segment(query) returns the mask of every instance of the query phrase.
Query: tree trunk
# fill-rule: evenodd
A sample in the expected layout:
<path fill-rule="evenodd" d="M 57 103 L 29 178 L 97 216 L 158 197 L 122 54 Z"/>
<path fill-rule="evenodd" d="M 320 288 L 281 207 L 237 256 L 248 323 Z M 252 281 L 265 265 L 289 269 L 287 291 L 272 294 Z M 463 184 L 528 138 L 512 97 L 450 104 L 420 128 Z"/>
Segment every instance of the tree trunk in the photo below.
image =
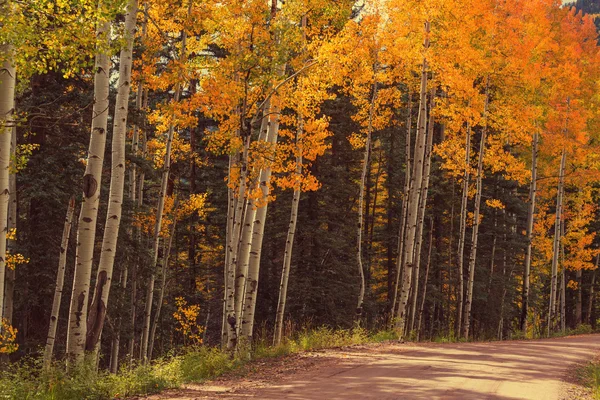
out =
<path fill-rule="evenodd" d="M 417 326 L 417 342 L 420 339 L 421 325 L 424 309 L 427 292 L 427 288 L 429 272 L 431 263 L 431 259 L 433 244 L 433 229 L 434 231 L 433 219 L 434 218 L 430 217 L 430 226 L 429 245 L 427 262 L 426 266 L 424 282 L 423 287 L 423 292 L 420 306 L 419 310 L 419 314 Z"/>
<path fill-rule="evenodd" d="M 7 241 L 5 237 L 8 230 L 8 219 L 10 188 L 10 162 L 11 138 L 14 125 L 14 121 L 16 70 L 13 64 L 13 47 L 4 43 L 0 47 L 0 53 L 5 59 L 0 69 L 0 233 L 1 237 L 0 244 L 0 330 L 2 327 L 1 322 L 4 317 L 4 308 L 6 261 L 5 256 L 7 248 Z M 9 2 L 2 7 L 10 12 L 11 3 Z"/>
<path fill-rule="evenodd" d="M 597 271 L 600 260 L 600 253 L 599 253 L 596 258 L 596 266 L 594 270 L 593 271 L 592 277 L 589 294 L 589 298 L 587 314 L 587 323 L 591 325 L 592 323 L 592 313 L 594 301 L 594 295 L 595 297 L 594 289 L 596 277 L 596 271 Z"/>
<path fill-rule="evenodd" d="M 16 274 L 16 265 L 12 268 L 6 268 L 4 303 L 3 318 L 7 321 L 9 325 L 13 326 L 14 293 Z M 16 236 L 17 230 L 18 206 L 16 172 L 12 169 L 9 176 L 9 196 L 8 215 L 7 228 L 8 232 L 13 232 Z M 12 161 L 16 156 L 16 128 L 14 125 L 11 130 L 11 148 L 10 152 Z M 16 251 L 16 237 L 7 240 L 7 252 L 13 255 Z"/>
<path fill-rule="evenodd" d="M 424 57 L 421 74 L 420 102 L 419 109 L 417 137 L 415 143 L 415 151 L 413 171 L 411 182 L 411 193 L 407 210 L 407 230 L 405 250 L 404 250 L 406 262 L 404 267 L 400 300 L 397 312 L 396 329 L 402 341 L 404 333 L 406 323 L 406 314 L 408 307 L 408 297 L 410 292 L 416 240 L 418 211 L 421 189 L 423 182 L 423 167 L 424 163 L 427 131 L 426 129 L 427 117 L 427 76 L 428 62 Z M 424 46 L 427 50 L 429 46 L 429 40 L 430 22 L 425 22 L 425 32 L 426 36 Z"/>
<path fill-rule="evenodd" d="M 577 326 L 581 325 L 583 321 L 582 316 L 582 270 L 580 269 L 576 271 L 576 277 L 578 286 L 577 286 L 576 309 L 576 326 Z M 563 271 L 564 269 L 564 264 L 563 266 Z"/>
<path fill-rule="evenodd" d="M 555 221 L 555 233 L 553 245 L 553 254 L 551 274 L 551 286 L 547 327 L 547 336 L 549 337 L 556 319 L 557 280 L 561 233 L 561 225 L 563 201 L 564 174 L 566 163 L 566 152 L 563 148 L 559 173 L 559 180 L 557 194 L 557 201 Z"/>
<path fill-rule="evenodd" d="M 417 301 L 419 289 L 419 282 L 421 258 L 421 253 L 423 237 L 423 231 L 425 223 L 425 214 L 427 203 L 431 165 L 431 159 L 433 147 L 434 121 L 432 112 L 435 106 L 435 100 L 436 92 L 434 87 L 431 93 L 429 118 L 428 133 L 426 143 L 426 152 L 423 176 L 424 182 L 421 189 L 418 220 L 418 226 L 417 243 L 415 253 L 414 284 L 410 325 L 409 332 L 413 331 L 417 309 Z"/>
<path fill-rule="evenodd" d="M 396 264 L 396 273 L 393 292 L 393 298 L 391 306 L 390 319 L 391 326 L 393 326 L 396 307 L 401 276 L 401 272 L 404 266 L 404 246 L 406 231 L 406 218 L 408 203 L 410 195 L 411 175 L 411 139 L 412 117 L 412 94 L 409 90 L 408 97 L 408 112 L 406 136 L 405 147 L 405 156 L 406 160 L 405 171 L 405 181 L 403 193 L 401 217 L 400 220 L 400 227 L 398 237 L 398 252 Z"/>
<path fill-rule="evenodd" d="M 261 255 L 269 198 L 271 172 L 271 167 L 267 166 L 260 171 L 259 178 L 259 183 L 261 191 L 261 196 L 256 213 L 255 220 L 253 224 L 249 266 L 243 292 L 242 315 L 240 331 L 246 345 L 252 343 L 254 320 L 254 315 L 256 304 Z M 266 140 L 274 150 L 278 140 L 280 107 L 276 104 L 272 104 L 269 114 L 267 125 L 267 131 Z M 286 66 L 281 66 L 278 75 L 282 77 Z"/>
<path fill-rule="evenodd" d="M 560 299 L 560 312 L 561 330 L 564 334 L 566 331 L 566 279 L 565 256 L 564 244 L 561 240 L 560 246 L 561 252 L 561 276 Z M 561 239 L 565 236 L 565 222 L 561 220 Z"/>
<path fill-rule="evenodd" d="M 57 272 L 56 284 L 52 308 L 48 333 L 44 355 L 44 366 L 48 368 L 52 360 L 56 331 L 58 323 L 60 307 L 64 283 L 64 278 L 66 267 L 66 262 L 68 245 L 75 206 L 75 198 L 71 196 L 66 215 L 61 244 L 59 260 Z"/>
<path fill-rule="evenodd" d="M 298 154 L 296 158 L 296 172 L 297 180 L 293 195 L 290 219 L 285 247 L 279 294 L 278 304 L 276 316 L 273 345 L 277 346 L 281 343 L 285 310 L 287 297 L 288 283 L 291 265 L 293 247 L 297 221 L 299 204 L 301 192 L 302 157 L 301 146 L 301 142 L 303 135 L 303 122 L 302 117 L 298 117 L 298 128 L 296 140 L 296 144 L 298 148 Z"/>
<path fill-rule="evenodd" d="M 137 0 L 129 0 L 125 22 L 125 33 L 126 43 L 120 54 L 119 79 L 117 85 L 117 93 L 115 111 L 113 122 L 111 174 L 110 189 L 106 220 L 94 295 L 90 308 L 87 323 L 87 330 L 86 351 L 93 351 L 97 347 L 104 324 L 109 296 L 120 227 L 125 179 L 125 161 L 127 122 L 130 90 L 133 45 L 137 15 Z"/>
<path fill-rule="evenodd" d="M 360 286 L 355 317 L 355 322 L 356 326 L 360 326 L 360 320 L 362 316 L 362 312 L 365 290 L 365 276 L 363 267 L 362 252 L 363 215 L 365 187 L 369 165 L 371 146 L 373 127 L 372 122 L 374 114 L 375 104 L 378 89 L 377 82 L 373 82 L 372 95 L 370 105 L 367 132 L 363 162 L 362 172 L 359 191 L 358 212 L 357 239 L 357 261 L 359 272 L 359 280 Z"/>
<path fill-rule="evenodd" d="M 537 183 L 537 157 L 539 137 L 538 133 L 536 131 L 533 136 L 532 155 L 531 180 L 530 189 L 526 234 L 527 245 L 523 283 L 523 293 L 520 325 L 520 329 L 524 334 L 527 330 L 527 318 L 529 302 L 530 281 L 532 254 L 532 238 L 536 203 Z"/>
<path fill-rule="evenodd" d="M 173 241 L 176 231 L 177 219 L 177 215 L 176 215 L 179 204 L 178 198 L 176 198 L 173 209 L 173 221 L 169 237 L 168 242 L 164 249 L 164 253 L 161 271 L 161 285 L 158 298 L 157 307 L 151 329 L 148 352 L 148 358 L 151 359 L 153 353 L 155 334 L 159 322 L 164 296 L 166 285 L 166 280 L 168 271 L 169 261 Z"/>
<path fill-rule="evenodd" d="M 98 211 L 108 118 L 109 100 L 110 62 L 109 55 L 103 53 L 99 47 L 95 62 L 94 91 L 94 103 L 93 107 L 91 133 L 86 169 L 83 178 L 83 199 L 77 229 L 76 263 L 73 281 L 73 288 L 70 306 L 67 342 L 67 355 L 69 362 L 78 363 L 83 360 L 87 333 L 87 325 L 88 303 L 96 230 L 97 215 Z M 100 22 L 96 35 L 103 46 L 109 42 L 110 22 Z M 103 8 L 100 1 L 99 9 Z"/>
<path fill-rule="evenodd" d="M 478 232 L 480 224 L 480 209 L 482 193 L 483 160 L 485 151 L 487 131 L 487 119 L 489 99 L 489 76 L 486 85 L 486 96 L 484 110 L 484 125 L 482 131 L 479 152 L 478 165 L 476 183 L 476 193 L 474 209 L 474 215 L 472 235 L 472 243 L 469 261 L 469 277 L 467 287 L 467 296 L 464 311 L 463 319 L 464 323 L 463 332 L 463 337 L 467 340 L 469 336 L 471 313 L 474 279 L 478 241 Z"/>
<path fill-rule="evenodd" d="M 465 151 L 465 166 L 463 178 L 463 186 L 461 202 L 461 208 L 459 234 L 458 248 L 457 252 L 458 276 L 458 287 L 457 316 L 455 330 L 458 336 L 462 329 L 462 315 L 464 300 L 464 253 L 466 234 L 466 226 L 468 199 L 469 183 L 470 154 L 471 148 L 471 126 L 469 121 L 467 124 Z"/>

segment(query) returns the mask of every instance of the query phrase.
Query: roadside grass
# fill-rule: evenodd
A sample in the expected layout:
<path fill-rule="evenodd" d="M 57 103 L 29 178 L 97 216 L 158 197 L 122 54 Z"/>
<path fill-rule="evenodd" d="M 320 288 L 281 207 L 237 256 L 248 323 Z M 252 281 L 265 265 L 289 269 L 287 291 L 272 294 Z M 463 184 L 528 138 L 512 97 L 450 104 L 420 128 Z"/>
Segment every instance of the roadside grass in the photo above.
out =
<path fill-rule="evenodd" d="M 45 370 L 40 358 L 26 358 L 16 363 L 4 366 L 0 373 L 0 399 L 21 400 L 96 400 L 123 399 L 134 396 L 143 396 L 160 392 L 166 389 L 179 387 L 186 383 L 198 383 L 215 378 L 231 371 L 239 370 L 252 360 L 279 357 L 309 351 L 394 340 L 398 337 L 391 331 L 382 331 L 371 334 L 364 329 L 337 330 L 325 327 L 312 330 L 304 329 L 296 334 L 294 338 L 285 338 L 279 346 L 273 346 L 264 339 L 259 339 L 251 353 L 243 353 L 233 357 L 227 352 L 219 349 L 200 346 L 185 349 L 181 354 L 166 356 L 144 366 L 138 363 L 123 364 L 117 374 L 111 374 L 105 371 L 97 371 L 94 360 L 87 360 L 77 367 L 69 374 L 65 372 L 64 363 L 56 362 Z"/>
<path fill-rule="evenodd" d="M 591 389 L 593 398 L 597 400 L 600 400 L 600 360 L 596 359 L 596 360 L 588 363 L 578 368 L 577 372 L 577 376 L 580 382 L 585 386 Z"/>
<path fill-rule="evenodd" d="M 263 333 L 254 345 L 253 350 L 240 353 L 233 357 L 227 352 L 219 349 L 202 346 L 183 349 L 177 354 L 169 355 L 153 361 L 148 365 L 142 365 L 136 362 L 129 364 L 123 364 L 117 374 L 97 370 L 93 361 L 88 359 L 68 374 L 64 371 L 64 363 L 56 362 L 46 369 L 43 368 L 41 358 L 26 358 L 14 364 L 4 365 L 0 373 L 0 399 L 21 400 L 98 400 L 123 399 L 134 396 L 143 396 L 160 392 L 166 389 L 180 387 L 186 383 L 200 383 L 233 371 L 243 372 L 243 367 L 254 360 L 282 357 L 303 352 L 398 340 L 397 333 L 392 330 L 369 332 L 362 328 L 339 330 L 322 327 L 315 329 L 303 329 L 284 339 L 280 345 L 273 347 L 268 339 L 269 335 Z M 582 379 L 593 388 L 596 398 L 600 400 L 600 361 L 585 366 L 581 373 Z M 434 338 L 433 342 L 444 343 L 465 341 L 451 335 Z M 583 326 L 577 329 L 568 331 L 567 335 L 592 333 L 590 326 Z"/>

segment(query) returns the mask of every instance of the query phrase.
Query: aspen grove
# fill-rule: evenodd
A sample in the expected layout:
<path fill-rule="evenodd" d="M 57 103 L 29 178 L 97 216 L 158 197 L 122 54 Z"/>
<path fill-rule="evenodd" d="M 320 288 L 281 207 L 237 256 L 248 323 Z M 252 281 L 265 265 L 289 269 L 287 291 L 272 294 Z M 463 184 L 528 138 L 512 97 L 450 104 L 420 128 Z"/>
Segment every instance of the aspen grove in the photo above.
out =
<path fill-rule="evenodd" d="M 590 0 L 564 5 L 558 0 L 218 0 L 0 0 L 0 263 L 0 365 L 40 356 L 44 369 L 56 364 L 71 372 L 91 357 L 97 368 L 116 372 L 124 365 L 145 364 L 190 347 L 218 348 L 232 357 L 250 357 L 259 342 L 279 347 L 303 331 L 319 328 L 390 331 L 396 340 L 475 340 L 548 337 L 583 326 L 595 329 L 600 319 L 597 271 L 600 253 L 600 87 L 599 6 Z"/>

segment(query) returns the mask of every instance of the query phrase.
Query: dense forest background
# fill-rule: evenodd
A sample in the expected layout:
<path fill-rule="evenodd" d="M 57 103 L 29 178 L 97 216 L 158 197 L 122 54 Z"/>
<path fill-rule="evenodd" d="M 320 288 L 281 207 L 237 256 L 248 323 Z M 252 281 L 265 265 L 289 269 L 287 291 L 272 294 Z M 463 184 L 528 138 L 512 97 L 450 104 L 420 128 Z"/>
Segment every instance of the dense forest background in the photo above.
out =
<path fill-rule="evenodd" d="M 456 111 L 461 115 L 472 114 L 473 127 L 441 110 L 467 109 L 471 102 L 453 103 L 446 79 L 452 61 L 426 72 L 431 83 L 420 95 L 422 31 L 414 34 L 402 68 L 377 70 L 385 61 L 366 66 L 355 60 L 334 72 L 309 67 L 303 76 L 304 61 L 331 45 L 330 58 L 368 58 L 375 50 L 361 50 L 360 46 L 387 46 L 385 39 L 366 40 L 383 18 L 380 10 L 357 6 L 347 1 L 290 13 L 309 16 L 304 40 L 298 30 L 287 38 L 282 22 L 270 38 L 270 19 L 276 20 L 288 5 L 259 7 L 255 48 L 246 55 L 235 54 L 236 45 L 203 39 L 210 26 L 191 27 L 186 1 L 167 5 L 140 3 L 129 108 L 125 194 L 106 319 L 100 342 L 101 365 L 108 366 L 113 347 L 120 346 L 121 359 L 132 350 L 140 357 L 148 284 L 155 274 L 152 321 L 160 304 L 152 358 L 193 343 L 218 346 L 228 341 L 223 339 L 228 211 L 231 192 L 238 189 L 229 169 L 234 148 L 218 137 L 227 123 L 222 111 L 201 104 L 196 92 L 209 91 L 199 83 L 212 65 L 205 58 L 243 65 L 258 59 L 251 84 L 264 88 L 249 97 L 263 98 L 274 82 L 290 79 L 277 96 L 283 107 L 280 122 L 281 165 L 274 168 L 261 252 L 253 340 L 273 340 L 291 209 L 296 189 L 299 199 L 285 313 L 284 336 L 315 327 L 386 329 L 394 325 L 397 274 L 407 177 L 406 166 L 420 128 L 420 103 L 436 88 L 434 114 L 427 126 L 432 143 L 428 197 L 421 222 L 420 265 L 411 282 L 408 309 L 418 281 L 413 320 L 401 335 L 423 340 L 461 337 L 457 324 L 459 280 L 467 283 L 477 186 L 479 145 L 484 128 L 490 138 L 490 159 L 484 163 L 481 186 L 481 212 L 472 296 L 470 338 L 483 339 L 546 335 L 560 158 L 557 147 L 573 149 L 566 163 L 557 297 L 564 296 L 564 310 L 557 318 L 567 327 L 598 323 L 597 301 L 598 205 L 598 74 L 589 71 L 600 64 L 596 44 L 586 22 L 591 14 L 600 14 L 600 6 L 594 0 L 577 0 L 572 11 L 552 5 L 559 28 L 538 25 L 539 31 L 555 29 L 589 54 L 579 53 L 571 66 L 578 78 L 533 96 L 509 75 L 512 67 L 500 60 L 492 69 L 501 76 L 477 71 L 469 89 L 479 94 L 475 111 Z M 40 353 L 47 340 L 66 211 L 71 198 L 75 199 L 74 225 L 66 249 L 66 274 L 54 349 L 56 359 L 65 357 L 80 211 L 94 101 L 93 59 L 88 55 L 80 62 L 64 51 L 58 68 L 34 69 L 18 75 L 16 95 L 16 203 L 16 238 L 9 245 L 9 251 L 22 257 L 6 274 L 4 318 L 15 328 L 17 349 L 10 359 Z M 112 48 L 108 121 L 94 254 L 100 255 L 110 193 L 112 132 L 120 58 Z M 531 201 L 531 145 L 534 126 L 542 135 L 529 307 L 525 332 L 522 316 L 529 205 Z M 158 250 L 158 265 L 153 262 L 153 240 L 156 206 L 161 195 L 169 103 L 179 93 L 178 124 L 167 182 L 163 232 Z M 296 103 L 303 77 L 316 83 L 305 114 L 307 136 L 302 183 L 294 182 L 295 137 L 301 106 Z M 463 280 L 457 267 L 463 193 L 465 132 L 472 134 L 465 236 Z M 226 75 L 205 96 L 234 111 L 233 91 L 225 87 Z M 357 224 L 359 209 L 362 215 L 361 258 L 365 284 L 364 302 L 356 313 L 361 281 L 357 259 Z M 525 104 L 531 98 L 540 103 L 553 96 L 543 118 L 519 127 L 532 114 Z M 132 195 L 131 168 L 143 179 L 143 204 Z M 131 131 L 133 124 L 145 133 L 145 153 L 135 149 Z M 456 39 L 449 35 L 436 51 L 445 51 L 448 59 L 460 57 L 449 43 Z M 267 51 L 259 47 L 290 40 L 295 49 Z M 487 125 L 484 101 L 504 114 Z M 123 30 L 124 12 L 112 16 L 116 35 Z M 432 32 L 454 26 L 437 15 Z M 497 59 L 511 61 L 507 44 L 501 43 Z M 557 93 L 572 85 L 571 107 Z M 141 81 L 146 85 L 143 108 L 136 102 Z M 565 128 L 575 137 L 565 145 L 558 138 Z M 178 57 L 183 36 L 189 35 L 188 52 Z M 474 38 L 494 34 L 479 28 L 470 31 Z M 373 85 L 381 94 L 369 112 Z M 78 44 L 80 51 L 93 51 L 95 42 Z M 365 136 L 369 135 L 366 173 L 364 177 Z M 96 285 L 97 256 L 93 261 L 92 288 Z M 185 84 L 176 83 L 178 70 L 185 71 Z M 71 62 L 80 64 L 67 73 L 60 69 Z M 223 36 L 236 30 L 223 22 Z M 526 62 L 537 67 L 538 53 Z M 413 138 L 406 153 L 409 126 Z M 526 34 L 539 34 L 528 24 Z M 414 26 L 424 25 L 415 15 Z M 204 17 L 199 10 L 191 20 Z M 350 39 L 334 42 L 345 34 Z M 320 118 L 328 125 L 319 129 Z"/>

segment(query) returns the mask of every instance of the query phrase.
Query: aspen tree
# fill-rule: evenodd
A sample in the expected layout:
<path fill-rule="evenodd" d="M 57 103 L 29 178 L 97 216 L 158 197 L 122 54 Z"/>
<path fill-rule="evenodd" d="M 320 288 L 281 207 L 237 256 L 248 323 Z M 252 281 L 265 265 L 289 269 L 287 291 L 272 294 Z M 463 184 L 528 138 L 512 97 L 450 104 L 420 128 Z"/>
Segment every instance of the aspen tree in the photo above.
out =
<path fill-rule="evenodd" d="M 4 298 L 6 266 L 6 260 L 5 256 L 7 248 L 6 234 L 8 233 L 8 220 L 10 185 L 10 158 L 11 138 L 13 130 L 14 120 L 16 71 L 13 58 L 13 49 L 10 44 L 0 43 L 0 60 L 2 63 L 0 69 L 0 306 L 0 324 L 4 316 Z M 10 1 L 1 8 L 10 13 L 12 5 Z"/>
<path fill-rule="evenodd" d="M 402 204 L 402 208 L 400 220 L 400 227 L 398 237 L 398 257 L 396 263 L 396 273 L 393 294 L 392 306 L 390 314 L 390 322 L 393 324 L 398 297 L 398 293 L 401 277 L 401 272 L 404 266 L 404 250 L 403 252 L 406 230 L 406 217 L 411 184 L 411 139 L 412 117 L 412 94 L 409 90 L 408 97 L 408 115 L 406 124 L 405 155 L 406 160 L 405 165 L 405 177 Z"/>
<path fill-rule="evenodd" d="M 434 218 L 430 217 L 430 226 L 429 245 L 425 276 L 423 288 L 423 292 L 419 309 L 419 314 L 417 326 L 417 342 L 420 338 L 421 326 L 421 322 L 422 322 L 425 303 L 427 292 L 427 287 L 430 267 L 431 263 L 431 259 L 433 244 L 433 234 L 434 228 L 433 223 L 433 219 Z"/>
<path fill-rule="evenodd" d="M 288 284 L 291 265 L 292 253 L 296 228 L 301 190 L 301 185 L 300 181 L 302 172 L 302 155 L 301 150 L 298 150 L 298 154 L 296 158 L 296 172 L 297 180 L 292 200 L 292 204 L 284 254 L 284 258 L 280 286 L 277 311 L 276 315 L 274 341 L 272 345 L 277 346 L 281 343 L 287 295 Z M 298 116 L 298 127 L 296 139 L 297 146 L 300 147 L 300 139 L 303 133 L 303 124 L 302 117 Z"/>
<path fill-rule="evenodd" d="M 565 224 L 564 219 L 561 223 L 561 241 L 560 245 L 561 257 L 561 272 L 560 295 L 560 314 L 561 330 L 564 334 L 566 331 L 566 279 L 565 256 L 564 243 L 562 239 L 565 235 Z"/>
<path fill-rule="evenodd" d="M 423 237 L 423 231 L 425 223 L 425 215 L 429 186 L 431 163 L 431 159 L 433 148 L 434 120 L 432 112 L 435 106 L 435 98 L 436 92 L 434 87 L 431 92 L 430 106 L 428 128 L 426 144 L 426 150 L 423 176 L 424 182 L 421 189 L 418 220 L 418 231 L 416 239 L 417 242 L 415 252 L 414 282 L 411 312 L 411 318 L 408 332 L 413 331 L 417 309 L 417 302 L 419 287 L 419 276 L 421 260 L 421 252 Z"/>
<path fill-rule="evenodd" d="M 559 180 L 557 194 L 555 220 L 555 232 L 553 244 L 553 254 L 551 272 L 550 297 L 549 302 L 549 308 L 547 326 L 547 336 L 549 337 L 554 325 L 556 316 L 558 269 L 561 235 L 561 226 L 563 207 L 563 199 L 564 177 L 566 162 L 566 152 L 563 148 L 562 152 L 559 173 Z"/>
<path fill-rule="evenodd" d="M 9 233 L 7 241 L 7 252 L 13 255 L 16 251 L 16 241 L 17 215 L 17 191 L 16 168 L 13 164 L 16 159 L 16 126 L 13 126 L 11 133 L 11 165 L 9 179 L 9 199 L 7 229 Z M 16 265 L 12 268 L 6 268 L 4 304 L 3 318 L 7 321 L 9 325 L 13 325 L 14 297 L 14 293 L 16 273 Z"/>
<path fill-rule="evenodd" d="M 483 162 L 486 144 L 488 111 L 489 103 L 489 76 L 486 83 L 486 88 L 484 112 L 484 123 L 481 135 L 481 139 L 480 143 L 476 182 L 476 191 L 474 209 L 473 225 L 471 241 L 471 249 L 469 259 L 469 274 L 467 286 L 466 300 L 463 318 L 464 323 L 463 328 L 463 338 L 468 339 L 469 335 L 473 292 L 474 278 L 479 235 L 481 198 L 483 189 L 482 185 L 483 169 Z"/>
<path fill-rule="evenodd" d="M 523 281 L 523 292 L 520 326 L 521 332 L 526 332 L 527 328 L 527 320 L 529 301 L 530 282 L 532 253 L 532 238 L 536 203 L 537 185 L 537 159 L 539 136 L 538 132 L 535 132 L 533 137 L 531 177 L 526 233 L 527 246 L 525 262 L 525 267 Z"/>
<path fill-rule="evenodd" d="M 59 318 L 59 314 L 64 284 L 64 278 L 66 267 L 66 261 L 68 245 L 73 220 L 73 216 L 75 208 L 75 200 L 72 196 L 68 205 L 62 236 L 59 260 L 57 271 L 56 283 L 50 318 L 49 328 L 46 343 L 44 355 L 44 365 L 48 368 L 52 360 L 52 358 L 54 345 Z"/>
<path fill-rule="evenodd" d="M 300 111 L 297 118 L 296 145 L 297 149 L 296 162 L 296 171 L 294 190 L 290 215 L 290 221 L 288 227 L 280 285 L 274 332 L 273 346 L 277 346 L 281 343 L 287 296 L 288 285 L 291 266 L 292 254 L 296 229 L 299 204 L 301 192 L 301 183 L 303 163 L 302 148 L 301 142 L 304 134 L 304 120 Z M 304 45 L 306 42 L 306 37 L 307 15 L 304 14 L 301 20 L 302 34 Z"/>
<path fill-rule="evenodd" d="M 168 271 L 170 255 L 172 248 L 173 239 L 175 235 L 177 224 L 177 212 L 179 204 L 179 198 L 176 197 L 173 208 L 173 220 L 168 240 L 163 249 L 163 257 L 161 271 L 161 284 L 159 292 L 158 300 L 153 322 L 150 330 L 150 334 L 148 352 L 148 358 L 151 359 L 153 354 L 154 342 L 156 331 L 159 322 L 163 303 Z"/>
<path fill-rule="evenodd" d="M 261 253 L 268 206 L 272 168 L 268 165 L 260 171 L 259 180 L 260 189 L 261 193 L 260 204 L 256 211 L 256 217 L 253 224 L 250 257 L 248 271 L 243 291 L 242 314 L 240 333 L 248 345 L 252 340 L 254 321 L 254 313 L 256 304 Z M 280 107 L 273 101 L 267 124 L 267 134 L 266 141 L 273 148 L 277 143 L 278 139 Z M 283 66 L 278 75 L 283 75 Z"/>
<path fill-rule="evenodd" d="M 110 23 L 106 21 L 99 21 L 96 35 L 98 42 L 98 48 L 95 61 L 94 90 L 94 101 L 92 115 L 92 122 L 86 169 L 83 179 L 83 199 L 77 229 L 76 263 L 73 281 L 73 288 L 70 306 L 69 319 L 69 326 L 67 338 L 67 355 L 70 362 L 79 362 L 83 359 L 87 334 L 87 325 L 88 303 L 98 209 L 107 130 L 109 102 L 109 88 L 110 60 L 105 48 L 108 44 L 109 39 Z M 99 11 L 104 8 L 104 3 L 100 2 L 98 7 Z"/>
<path fill-rule="evenodd" d="M 106 220 L 94 295 L 89 311 L 86 347 L 87 352 L 95 350 L 101 335 L 105 319 L 111 284 L 120 226 L 125 179 L 125 160 L 127 123 L 131 77 L 133 45 L 137 15 L 137 0 L 129 0 L 127 7 L 127 13 L 125 19 L 125 34 L 126 43 L 120 54 L 120 62 L 115 111 L 113 123 L 111 174 L 110 188 Z"/>
<path fill-rule="evenodd" d="M 171 153 L 175 130 L 174 122 L 171 122 L 168 129 L 165 153 L 161 178 L 161 182 L 160 191 L 157 203 L 152 249 L 153 258 L 152 265 L 152 270 L 146 293 L 144 316 L 144 323 L 142 331 L 141 352 L 140 352 L 143 363 L 146 363 L 148 359 L 148 347 L 151 321 L 151 317 L 156 271 L 158 264 L 159 246 L 165 200 L 167 193 L 167 188 L 170 174 L 171 160 Z M 180 53 L 179 58 L 183 60 L 186 58 L 186 52 L 187 32 L 183 28 Z M 175 91 L 173 99 L 173 103 L 177 103 L 180 99 L 183 82 L 178 81 L 175 86 Z M 190 0 L 188 8 L 188 17 L 191 15 L 192 3 Z M 183 79 L 180 75 L 178 79 Z"/>
<path fill-rule="evenodd" d="M 458 289 L 457 308 L 455 332 L 458 336 L 462 329 L 462 316 L 464 301 L 464 253 L 466 234 L 466 226 L 468 199 L 469 183 L 470 152 L 471 150 L 471 128 L 470 121 L 468 121 L 466 131 L 465 156 L 465 166 L 463 174 L 463 183 L 461 201 L 461 207 L 459 233 L 459 237 L 457 255 L 458 273 Z"/>
<path fill-rule="evenodd" d="M 595 297 L 595 290 L 594 292 L 596 277 L 596 272 L 598 268 L 600 260 L 600 253 L 598 253 L 596 257 L 595 269 L 593 270 L 591 283 L 590 286 L 588 304 L 587 313 L 586 318 L 587 316 L 587 323 L 591 325 L 592 323 L 592 313 Z"/>
<path fill-rule="evenodd" d="M 376 80 L 373 84 L 372 95 L 369 111 L 369 118 L 367 130 L 367 134 L 363 159 L 363 165 L 359 191 L 358 213 L 357 236 L 357 262 L 359 271 L 360 287 L 355 318 L 355 325 L 360 326 L 365 290 L 365 278 L 362 259 L 362 243 L 364 196 L 365 184 L 369 165 L 371 146 L 373 127 L 372 122 L 374 114 L 375 104 L 377 93 L 377 83 Z"/>
<path fill-rule="evenodd" d="M 414 255 L 417 227 L 418 210 L 420 199 L 421 189 L 423 182 L 423 171 L 427 133 L 426 129 L 427 121 L 427 78 L 428 65 L 427 58 L 424 56 L 421 74 L 421 81 L 419 111 L 417 136 L 415 142 L 415 151 L 413 171 L 411 179 L 411 194 L 407 210 L 407 230 L 405 250 L 404 250 L 406 261 L 401 289 L 400 301 L 397 312 L 396 329 L 401 339 L 404 337 L 404 332 L 406 325 L 406 313 L 408 309 L 408 299 L 411 287 L 412 274 L 414 263 Z M 429 46 L 429 42 L 430 22 L 425 22 L 425 34 L 424 49 L 427 50 Z"/>

